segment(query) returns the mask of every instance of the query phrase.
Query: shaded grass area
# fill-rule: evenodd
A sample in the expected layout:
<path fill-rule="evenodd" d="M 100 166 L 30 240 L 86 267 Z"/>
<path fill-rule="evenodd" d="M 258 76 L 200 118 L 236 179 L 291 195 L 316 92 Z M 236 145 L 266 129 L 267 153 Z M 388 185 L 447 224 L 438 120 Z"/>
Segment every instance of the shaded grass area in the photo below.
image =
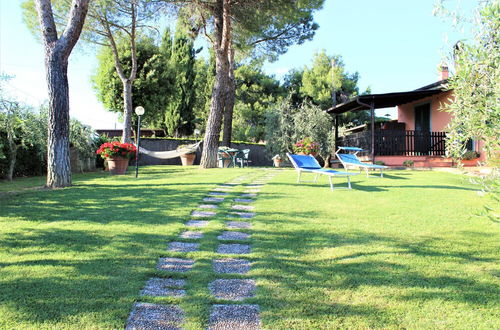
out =
<path fill-rule="evenodd" d="M 272 329 L 368 328 L 471 328 L 500 328 L 499 312 L 498 224 L 476 216 L 483 204 L 473 187 L 459 175 L 434 172 L 388 172 L 385 179 L 358 176 L 353 179 L 353 190 L 330 191 L 324 177 L 319 184 L 295 184 L 295 172 L 285 170 L 263 188 L 255 204 L 258 216 L 251 220 L 255 227 L 243 231 L 251 234 L 252 254 L 240 257 L 253 261 L 252 269 L 248 275 L 213 274 L 211 260 L 221 256 L 214 252 L 218 244 L 216 237 L 224 230 L 225 215 L 231 206 L 230 200 L 244 189 L 239 186 L 221 205 L 217 215 L 203 231 L 205 235 L 197 252 L 182 253 L 166 252 L 169 241 L 188 241 L 177 238 L 191 212 L 215 185 L 245 174 L 248 182 L 264 173 L 259 169 L 203 170 L 170 166 L 145 168 L 137 181 L 133 176 L 110 177 L 102 173 L 77 176 L 74 187 L 58 190 L 27 191 L 19 194 L 0 196 L 0 328 L 123 328 L 134 300 L 179 304 L 187 313 L 186 328 L 197 329 L 206 327 L 211 304 L 225 302 L 209 296 L 207 284 L 217 278 L 254 278 L 258 286 L 257 296 L 244 302 L 260 304 L 264 327 Z M 139 292 L 148 278 L 154 276 L 187 278 L 186 298 L 139 298 Z M 156 271 L 155 266 L 159 256 L 188 257 L 196 260 L 193 271 L 183 274 Z M 335 184 L 344 185 L 344 179 L 337 178 Z M 1 183 L 0 188 L 5 192 L 9 187 Z"/>
<path fill-rule="evenodd" d="M 177 236 L 191 212 L 212 187 L 242 173 L 240 169 L 216 170 L 183 169 L 175 166 L 142 168 L 140 177 L 136 180 L 132 175 L 112 177 L 104 173 L 75 177 L 74 186 L 66 189 L 31 191 L 0 196 L 0 328 L 122 328 L 131 308 L 147 278 L 153 274 L 158 257 L 165 254 L 167 243 Z"/>

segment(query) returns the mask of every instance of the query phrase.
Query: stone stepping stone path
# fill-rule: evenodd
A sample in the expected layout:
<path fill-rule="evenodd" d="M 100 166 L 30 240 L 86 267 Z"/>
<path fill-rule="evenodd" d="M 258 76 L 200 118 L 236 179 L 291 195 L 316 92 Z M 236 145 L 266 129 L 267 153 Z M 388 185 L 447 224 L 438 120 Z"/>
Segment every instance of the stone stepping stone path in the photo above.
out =
<path fill-rule="evenodd" d="M 259 193 L 260 191 L 260 189 L 254 188 L 250 188 L 252 189 L 247 189 L 243 192 L 246 193 Z"/>
<path fill-rule="evenodd" d="M 243 259 L 225 258 L 223 259 L 217 259 L 213 260 L 213 268 L 215 273 L 230 274 L 246 274 L 250 269 L 251 265 L 250 261 Z"/>
<path fill-rule="evenodd" d="M 248 229 L 252 227 L 251 223 L 247 222 L 239 221 L 229 221 L 227 222 L 226 223 L 226 227 L 230 229 Z"/>
<path fill-rule="evenodd" d="M 228 192 L 233 191 L 233 187 L 216 187 L 218 188 L 214 188 L 213 191 L 218 192 Z"/>
<path fill-rule="evenodd" d="M 234 243 L 236 244 L 219 244 L 219 245 L 216 252 L 222 254 L 248 254 L 250 253 L 251 249 L 250 245 L 244 244 L 240 244 Z"/>
<path fill-rule="evenodd" d="M 231 217 L 236 217 L 243 218 L 247 219 L 252 218 L 255 216 L 255 213 L 249 212 L 233 212 L 231 213 L 226 216 Z"/>
<path fill-rule="evenodd" d="M 190 220 L 186 222 L 185 225 L 189 227 L 193 227 L 200 228 L 205 227 L 207 226 L 209 222 L 208 221 L 200 220 Z"/>
<path fill-rule="evenodd" d="M 193 211 L 191 214 L 191 216 L 196 217 L 212 217 L 216 215 L 216 212 L 210 211 Z"/>
<path fill-rule="evenodd" d="M 235 329 L 254 330 L 261 329 L 260 310 L 258 305 L 214 305 L 211 311 L 208 329 L 210 330 Z"/>
<path fill-rule="evenodd" d="M 256 200 L 251 199 L 239 198 L 235 198 L 234 201 L 238 203 L 252 203 Z"/>
<path fill-rule="evenodd" d="M 220 299 L 236 301 L 240 301 L 249 298 L 254 297 L 255 293 L 256 287 L 255 281 L 250 279 L 217 279 L 209 284 L 209 289 L 212 294 L 215 298 Z"/>
<path fill-rule="evenodd" d="M 206 197 L 202 199 L 204 200 L 202 201 L 207 202 L 214 202 L 219 203 L 224 201 L 224 198 L 212 197 Z"/>
<path fill-rule="evenodd" d="M 195 261 L 191 259 L 174 258 L 170 258 L 166 257 L 168 258 L 160 258 L 160 259 L 156 267 L 159 270 L 164 270 L 172 272 L 187 272 L 192 269 L 193 265 L 194 265 Z"/>
<path fill-rule="evenodd" d="M 250 211 L 255 209 L 255 206 L 245 205 L 236 204 L 231 207 L 231 209 L 237 210 L 241 210 Z"/>
<path fill-rule="evenodd" d="M 224 231 L 224 232 L 216 238 L 219 240 L 248 240 L 250 236 L 250 234 L 245 233 L 241 232 L 231 231 Z"/>
<path fill-rule="evenodd" d="M 203 237 L 204 236 L 202 232 L 194 231 L 183 231 L 179 236 L 180 238 L 187 239 L 199 239 Z"/>
<path fill-rule="evenodd" d="M 146 303 L 135 303 L 126 325 L 126 330 L 145 329 L 180 329 L 185 317 L 183 310 L 179 307 L 174 305 L 165 305 Z"/>
<path fill-rule="evenodd" d="M 198 208 L 207 209 L 217 209 L 218 207 L 218 205 L 212 204 L 202 204 L 198 205 Z"/>
<path fill-rule="evenodd" d="M 182 288 L 186 285 L 186 280 L 182 279 L 160 278 L 150 278 L 146 283 L 144 288 L 140 294 L 143 295 L 157 297 L 181 297 L 185 296 L 186 292 Z"/>
<path fill-rule="evenodd" d="M 168 244 L 168 251 L 175 252 L 190 252 L 197 251 L 199 247 L 200 244 L 198 243 L 175 242 L 174 242 L 172 242 Z"/>
<path fill-rule="evenodd" d="M 209 192 L 208 195 L 215 196 L 225 196 L 229 194 L 227 192 L 223 192 L 211 191 L 213 192 Z"/>
<path fill-rule="evenodd" d="M 261 329 L 260 310 L 259 306 L 254 304 L 241 304 L 245 299 L 254 297 L 256 293 L 257 283 L 253 278 L 240 278 L 251 271 L 252 262 L 246 259 L 227 256 L 228 255 L 246 255 L 252 252 L 251 233 L 237 231 L 233 229 L 252 229 L 252 223 L 244 221 L 225 221 L 225 227 L 229 230 L 221 231 L 217 237 L 218 241 L 245 241 L 250 244 L 230 243 L 217 245 L 216 252 L 222 256 L 212 260 L 212 269 L 215 274 L 225 274 L 223 278 L 216 279 L 206 285 L 212 296 L 216 299 L 239 302 L 231 305 L 219 304 L 213 304 L 208 318 L 208 329 Z M 228 183 L 222 184 L 212 189 L 199 205 L 189 215 L 194 218 L 184 223 L 186 227 L 202 228 L 211 223 L 203 218 L 214 218 L 213 222 L 221 221 L 216 215 L 219 208 L 228 217 L 250 219 L 256 216 L 255 206 L 249 204 L 254 203 L 261 189 L 267 181 L 274 177 L 278 172 L 270 173 L 269 170 L 250 183 L 244 184 L 248 176 L 233 179 Z M 185 258 L 161 257 L 156 265 L 157 270 L 175 273 L 187 273 L 187 279 L 154 277 L 149 279 L 140 293 L 141 296 L 158 297 L 171 297 L 181 299 L 190 294 L 184 289 L 191 276 L 199 276 L 196 272 L 188 273 L 195 265 L 196 260 Z M 126 325 L 126 330 L 137 329 L 181 329 L 186 318 L 185 312 L 178 305 L 169 305 L 138 302 L 134 304 Z M 191 230 L 187 229 L 179 234 L 180 241 L 172 241 L 168 243 L 167 253 L 186 253 L 199 251 L 200 243 L 196 242 L 186 242 L 181 240 L 199 240 L 206 239 L 202 231 Z M 244 191 L 236 197 L 232 196 L 228 206 L 224 206 L 225 197 L 235 193 L 240 189 Z M 239 277 L 230 279 L 231 274 Z"/>

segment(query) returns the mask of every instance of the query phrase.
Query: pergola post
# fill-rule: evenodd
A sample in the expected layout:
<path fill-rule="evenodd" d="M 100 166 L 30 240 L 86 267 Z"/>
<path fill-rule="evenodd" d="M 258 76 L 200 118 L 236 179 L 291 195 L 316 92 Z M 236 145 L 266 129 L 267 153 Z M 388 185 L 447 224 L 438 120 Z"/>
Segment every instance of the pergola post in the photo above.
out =
<path fill-rule="evenodd" d="M 370 106 L 371 126 L 371 160 L 373 164 L 375 160 L 375 109 L 373 101 L 371 104 L 370 102 Z"/>
<path fill-rule="evenodd" d="M 339 136 L 338 132 L 339 126 L 339 116 L 337 113 L 334 118 L 334 125 L 335 129 L 334 136 L 335 141 L 334 142 L 335 151 L 339 150 L 338 149 L 338 142 Z"/>

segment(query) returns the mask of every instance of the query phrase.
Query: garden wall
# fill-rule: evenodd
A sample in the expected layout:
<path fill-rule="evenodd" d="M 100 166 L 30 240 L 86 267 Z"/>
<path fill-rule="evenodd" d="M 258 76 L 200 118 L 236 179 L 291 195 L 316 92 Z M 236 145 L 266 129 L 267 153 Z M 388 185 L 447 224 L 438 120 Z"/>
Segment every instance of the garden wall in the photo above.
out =
<path fill-rule="evenodd" d="M 251 162 L 249 166 L 272 166 L 272 159 L 266 154 L 265 145 L 259 144 L 232 143 L 231 147 L 238 149 L 250 149 L 249 158 Z M 141 147 L 151 151 L 168 151 L 176 149 L 180 144 L 192 144 L 197 141 L 191 140 L 163 139 L 155 139 L 141 138 L 140 145 Z M 140 165 L 181 165 L 180 157 L 169 159 L 160 159 L 141 154 L 140 157 Z M 197 153 L 196 159 L 194 164 L 199 166 L 203 144 L 201 146 Z M 131 164 L 133 164 L 132 160 Z"/>

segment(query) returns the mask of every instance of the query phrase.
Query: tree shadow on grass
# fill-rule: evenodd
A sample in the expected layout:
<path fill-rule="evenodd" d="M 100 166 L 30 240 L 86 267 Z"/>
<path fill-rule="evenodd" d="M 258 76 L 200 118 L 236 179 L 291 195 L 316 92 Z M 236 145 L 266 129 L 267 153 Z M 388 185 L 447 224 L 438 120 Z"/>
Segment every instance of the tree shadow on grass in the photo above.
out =
<path fill-rule="evenodd" d="M 179 182 L 177 175 L 187 175 L 182 169 L 174 171 L 169 169 L 170 174 L 177 176 L 174 183 L 165 182 L 163 172 L 149 170 L 147 178 L 134 180 L 129 177 L 113 178 L 87 182 L 81 180 L 69 188 L 26 193 L 1 200 L 0 221 L 16 221 L 16 226 L 3 230 L 0 236 L 0 250 L 6 251 L 10 257 L 0 261 L 0 303 L 15 311 L 17 320 L 5 321 L 29 326 L 44 324 L 51 327 L 61 321 L 62 326 L 84 327 L 94 324 L 109 328 L 122 328 L 132 305 L 145 281 L 154 272 L 158 256 L 165 254 L 166 243 L 173 239 L 172 232 L 143 233 L 140 228 L 157 224 L 168 230 L 168 224 L 179 225 L 190 218 L 190 211 L 206 197 L 209 188 L 221 183 L 207 179 L 202 182 Z M 126 233 L 105 224 L 122 226 Z M 151 182 L 157 174 L 163 181 Z"/>
<path fill-rule="evenodd" d="M 0 216 L 11 217 L 19 220 L 51 222 L 56 221 L 85 221 L 96 222 L 104 224 L 113 221 L 132 224 L 143 223 L 156 223 L 175 218 L 169 211 L 177 209 L 180 205 L 186 208 L 194 208 L 207 194 L 208 187 L 215 186 L 215 183 L 192 184 L 126 185 L 90 184 L 59 190 L 50 190 L 26 193 L 21 196 L 9 198 L 4 198 Z M 176 189 L 182 186 L 182 190 Z"/>
<path fill-rule="evenodd" d="M 39 324 L 44 322 L 48 324 L 65 323 L 69 317 L 74 319 L 69 324 L 76 326 L 75 322 L 80 317 L 97 317 L 102 324 L 108 323 L 110 328 L 122 328 L 132 303 L 156 261 L 154 253 L 164 247 L 169 234 L 123 233 L 111 236 L 100 235 L 96 233 L 79 230 L 62 230 L 54 228 L 4 235 L 0 241 L 7 251 L 33 251 L 33 255 L 28 252 L 18 261 L 6 261 L 0 262 L 2 276 L 0 280 L 0 302 L 16 311 L 18 324 Z M 81 254 L 76 259 L 74 254 Z M 83 327 L 89 324 L 78 324 Z"/>

